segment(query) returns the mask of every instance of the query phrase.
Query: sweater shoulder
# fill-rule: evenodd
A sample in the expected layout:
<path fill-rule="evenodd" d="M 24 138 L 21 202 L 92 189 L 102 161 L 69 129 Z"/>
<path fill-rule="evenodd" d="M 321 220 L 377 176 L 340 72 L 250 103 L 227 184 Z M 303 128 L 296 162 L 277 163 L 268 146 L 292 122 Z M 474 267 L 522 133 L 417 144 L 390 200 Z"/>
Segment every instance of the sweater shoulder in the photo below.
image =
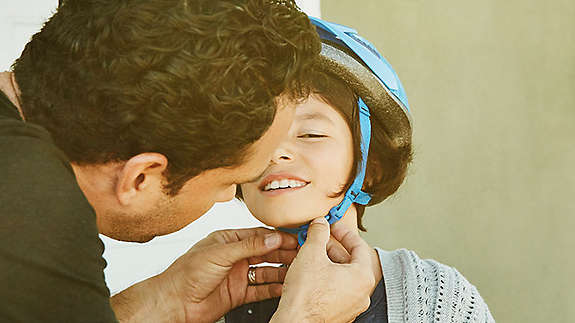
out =
<path fill-rule="evenodd" d="M 476 287 L 469 282 L 457 269 L 438 262 L 432 259 L 422 259 L 413 251 L 402 249 L 387 251 L 377 248 L 382 267 L 388 301 L 388 308 L 389 322 L 494 322 L 487 305 L 481 297 Z"/>

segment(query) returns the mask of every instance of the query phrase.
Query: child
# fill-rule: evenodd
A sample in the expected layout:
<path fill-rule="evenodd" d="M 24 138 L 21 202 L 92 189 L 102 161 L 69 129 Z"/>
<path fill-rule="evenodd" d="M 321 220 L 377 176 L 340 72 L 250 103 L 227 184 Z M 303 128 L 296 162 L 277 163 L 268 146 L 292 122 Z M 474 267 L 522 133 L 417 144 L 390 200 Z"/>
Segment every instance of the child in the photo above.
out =
<path fill-rule="evenodd" d="M 325 214 L 330 224 L 340 220 L 346 225 L 363 230 L 362 219 L 365 207 L 380 203 L 396 191 L 404 179 L 411 156 L 411 127 L 410 112 L 405 93 L 393 69 L 366 40 L 362 38 L 352 29 L 313 18 L 322 42 L 321 58 L 308 76 L 311 93 L 306 101 L 297 106 L 294 121 L 285 140 L 280 144 L 263 176 L 258 181 L 242 185 L 239 193 L 254 216 L 264 223 L 297 234 L 301 244 L 305 242 L 307 225 L 312 219 Z M 455 269 L 431 260 L 422 260 L 413 252 L 405 250 L 387 251 L 375 248 L 373 252 L 373 268 L 377 283 L 372 294 L 370 308 L 356 318 L 356 322 L 494 322 L 488 308 L 475 288 Z M 268 322 L 278 304 L 277 299 L 242 306 L 227 314 L 225 322 Z M 254 271 L 250 271 L 250 280 L 255 282 Z"/>

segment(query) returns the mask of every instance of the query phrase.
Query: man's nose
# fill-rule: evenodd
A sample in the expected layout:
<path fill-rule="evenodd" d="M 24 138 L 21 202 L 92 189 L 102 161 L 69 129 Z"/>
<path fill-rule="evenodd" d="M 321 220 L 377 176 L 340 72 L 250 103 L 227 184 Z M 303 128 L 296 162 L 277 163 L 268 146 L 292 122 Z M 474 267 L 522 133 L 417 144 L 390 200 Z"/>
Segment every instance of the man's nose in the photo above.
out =
<path fill-rule="evenodd" d="M 222 193 L 220 197 L 217 201 L 218 202 L 227 202 L 233 199 L 235 196 L 237 188 L 237 186 L 238 185 L 234 184 L 229 187 L 223 192 Z"/>

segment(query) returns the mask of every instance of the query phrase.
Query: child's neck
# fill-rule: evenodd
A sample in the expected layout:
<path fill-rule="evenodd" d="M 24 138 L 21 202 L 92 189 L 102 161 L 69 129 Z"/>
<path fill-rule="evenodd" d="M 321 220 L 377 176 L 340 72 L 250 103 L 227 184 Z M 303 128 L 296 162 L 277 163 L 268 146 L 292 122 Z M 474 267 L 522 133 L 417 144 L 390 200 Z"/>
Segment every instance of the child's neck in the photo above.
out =
<path fill-rule="evenodd" d="M 345 225 L 348 229 L 356 231 L 359 231 L 358 228 L 357 211 L 355 205 L 352 204 L 348 209 L 343 216 L 339 221 L 341 223 Z"/>

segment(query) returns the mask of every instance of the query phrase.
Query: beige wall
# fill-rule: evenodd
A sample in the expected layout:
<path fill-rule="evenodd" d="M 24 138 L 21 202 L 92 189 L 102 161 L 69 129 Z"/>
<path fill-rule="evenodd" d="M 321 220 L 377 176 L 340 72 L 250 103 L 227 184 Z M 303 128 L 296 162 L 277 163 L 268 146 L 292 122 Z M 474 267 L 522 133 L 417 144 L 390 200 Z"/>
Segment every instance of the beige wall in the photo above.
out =
<path fill-rule="evenodd" d="M 414 140 L 416 156 L 407 181 L 396 197 L 366 212 L 368 232 L 365 236 L 370 243 L 389 249 L 404 247 L 415 250 L 423 257 L 436 259 L 456 267 L 477 286 L 499 322 L 573 322 L 575 318 L 575 288 L 573 252 L 575 245 L 575 147 L 575 1 L 493 0 L 476 1 L 366 0 L 343 1 L 322 0 L 322 12 L 325 19 L 353 26 L 376 45 L 396 69 L 406 89 L 415 118 Z"/>

